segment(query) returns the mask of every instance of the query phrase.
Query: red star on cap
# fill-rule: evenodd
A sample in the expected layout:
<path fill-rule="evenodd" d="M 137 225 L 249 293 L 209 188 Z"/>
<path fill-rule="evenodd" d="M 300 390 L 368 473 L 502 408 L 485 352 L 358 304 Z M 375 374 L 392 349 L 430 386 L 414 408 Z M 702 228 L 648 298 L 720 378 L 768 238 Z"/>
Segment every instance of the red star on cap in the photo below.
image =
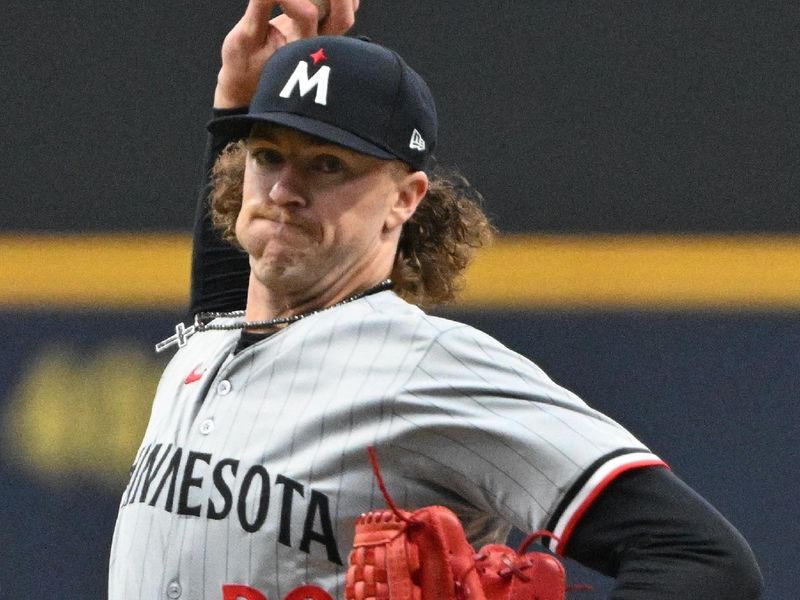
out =
<path fill-rule="evenodd" d="M 325 54 L 323 49 L 321 48 L 314 53 L 310 54 L 310 56 L 313 60 L 313 64 L 316 65 L 320 62 L 326 60 L 328 58 Z"/>

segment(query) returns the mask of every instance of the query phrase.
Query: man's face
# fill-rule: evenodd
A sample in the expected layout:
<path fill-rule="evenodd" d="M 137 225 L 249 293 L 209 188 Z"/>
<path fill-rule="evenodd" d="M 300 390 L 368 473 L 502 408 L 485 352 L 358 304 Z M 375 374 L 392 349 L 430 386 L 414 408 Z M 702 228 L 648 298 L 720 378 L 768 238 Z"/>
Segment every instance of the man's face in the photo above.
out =
<path fill-rule="evenodd" d="M 398 220 L 397 209 L 409 171 L 399 162 L 382 160 L 349 150 L 283 127 L 259 124 L 248 141 L 242 204 L 236 225 L 236 233 L 240 244 L 248 252 L 253 276 L 263 286 L 278 293 L 310 298 L 340 281 L 363 279 L 370 286 L 385 277 L 392 265 L 402 220 Z"/>

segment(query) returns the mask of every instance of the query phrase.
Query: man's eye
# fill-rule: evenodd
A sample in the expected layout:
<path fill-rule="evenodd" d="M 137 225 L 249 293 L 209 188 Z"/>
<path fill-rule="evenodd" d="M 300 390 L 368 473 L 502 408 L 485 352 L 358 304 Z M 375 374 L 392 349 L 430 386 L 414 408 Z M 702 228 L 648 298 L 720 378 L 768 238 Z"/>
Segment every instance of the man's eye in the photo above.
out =
<path fill-rule="evenodd" d="M 258 164 L 267 165 L 274 165 L 279 164 L 283 161 L 282 157 L 278 151 L 273 149 L 266 149 L 265 148 L 252 150 L 250 154 L 252 157 Z"/>
<path fill-rule="evenodd" d="M 321 155 L 315 158 L 314 163 L 315 168 L 320 171 L 326 173 L 336 173 L 341 172 L 344 168 L 344 164 L 338 157 L 331 155 Z"/>

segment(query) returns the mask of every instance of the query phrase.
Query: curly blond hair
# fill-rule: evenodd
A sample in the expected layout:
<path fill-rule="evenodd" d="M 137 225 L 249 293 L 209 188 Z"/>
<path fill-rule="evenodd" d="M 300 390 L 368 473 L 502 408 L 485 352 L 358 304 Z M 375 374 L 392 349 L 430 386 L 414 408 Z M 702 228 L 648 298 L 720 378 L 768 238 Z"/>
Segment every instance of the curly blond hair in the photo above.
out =
<path fill-rule="evenodd" d="M 464 272 L 477 250 L 493 241 L 495 231 L 481 207 L 483 200 L 479 193 L 457 172 L 438 167 L 429 174 L 429 189 L 413 216 L 403 225 L 391 277 L 394 283 L 394 290 L 406 300 L 423 307 L 430 307 L 453 301 L 464 286 Z M 219 156 L 212 170 L 211 212 L 213 224 L 225 240 L 239 248 L 235 233 L 235 224 L 241 207 L 246 153 L 245 142 L 230 143 Z"/>

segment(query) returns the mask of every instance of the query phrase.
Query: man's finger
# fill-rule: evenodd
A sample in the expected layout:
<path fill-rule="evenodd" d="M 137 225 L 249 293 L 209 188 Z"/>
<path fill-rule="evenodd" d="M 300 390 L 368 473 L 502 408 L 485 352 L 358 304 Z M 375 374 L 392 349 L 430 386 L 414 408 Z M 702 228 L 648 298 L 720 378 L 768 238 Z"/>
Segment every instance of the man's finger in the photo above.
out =
<path fill-rule="evenodd" d="M 249 0 L 246 10 L 240 22 L 245 34 L 249 37 L 257 39 L 262 39 L 266 37 L 270 27 L 269 22 L 273 12 L 274 8 L 277 4 L 277 0 Z"/>
<path fill-rule="evenodd" d="M 292 20 L 295 32 L 300 38 L 310 37 L 317 35 L 318 29 L 318 12 L 316 6 L 309 0 L 278 0 L 281 6 L 284 14 Z"/>
<path fill-rule="evenodd" d="M 351 28 L 355 21 L 355 13 L 358 8 L 359 0 L 330 0 L 330 6 L 329 13 L 325 20 L 321 23 L 320 32 L 329 35 L 339 35 L 343 34 Z"/>

